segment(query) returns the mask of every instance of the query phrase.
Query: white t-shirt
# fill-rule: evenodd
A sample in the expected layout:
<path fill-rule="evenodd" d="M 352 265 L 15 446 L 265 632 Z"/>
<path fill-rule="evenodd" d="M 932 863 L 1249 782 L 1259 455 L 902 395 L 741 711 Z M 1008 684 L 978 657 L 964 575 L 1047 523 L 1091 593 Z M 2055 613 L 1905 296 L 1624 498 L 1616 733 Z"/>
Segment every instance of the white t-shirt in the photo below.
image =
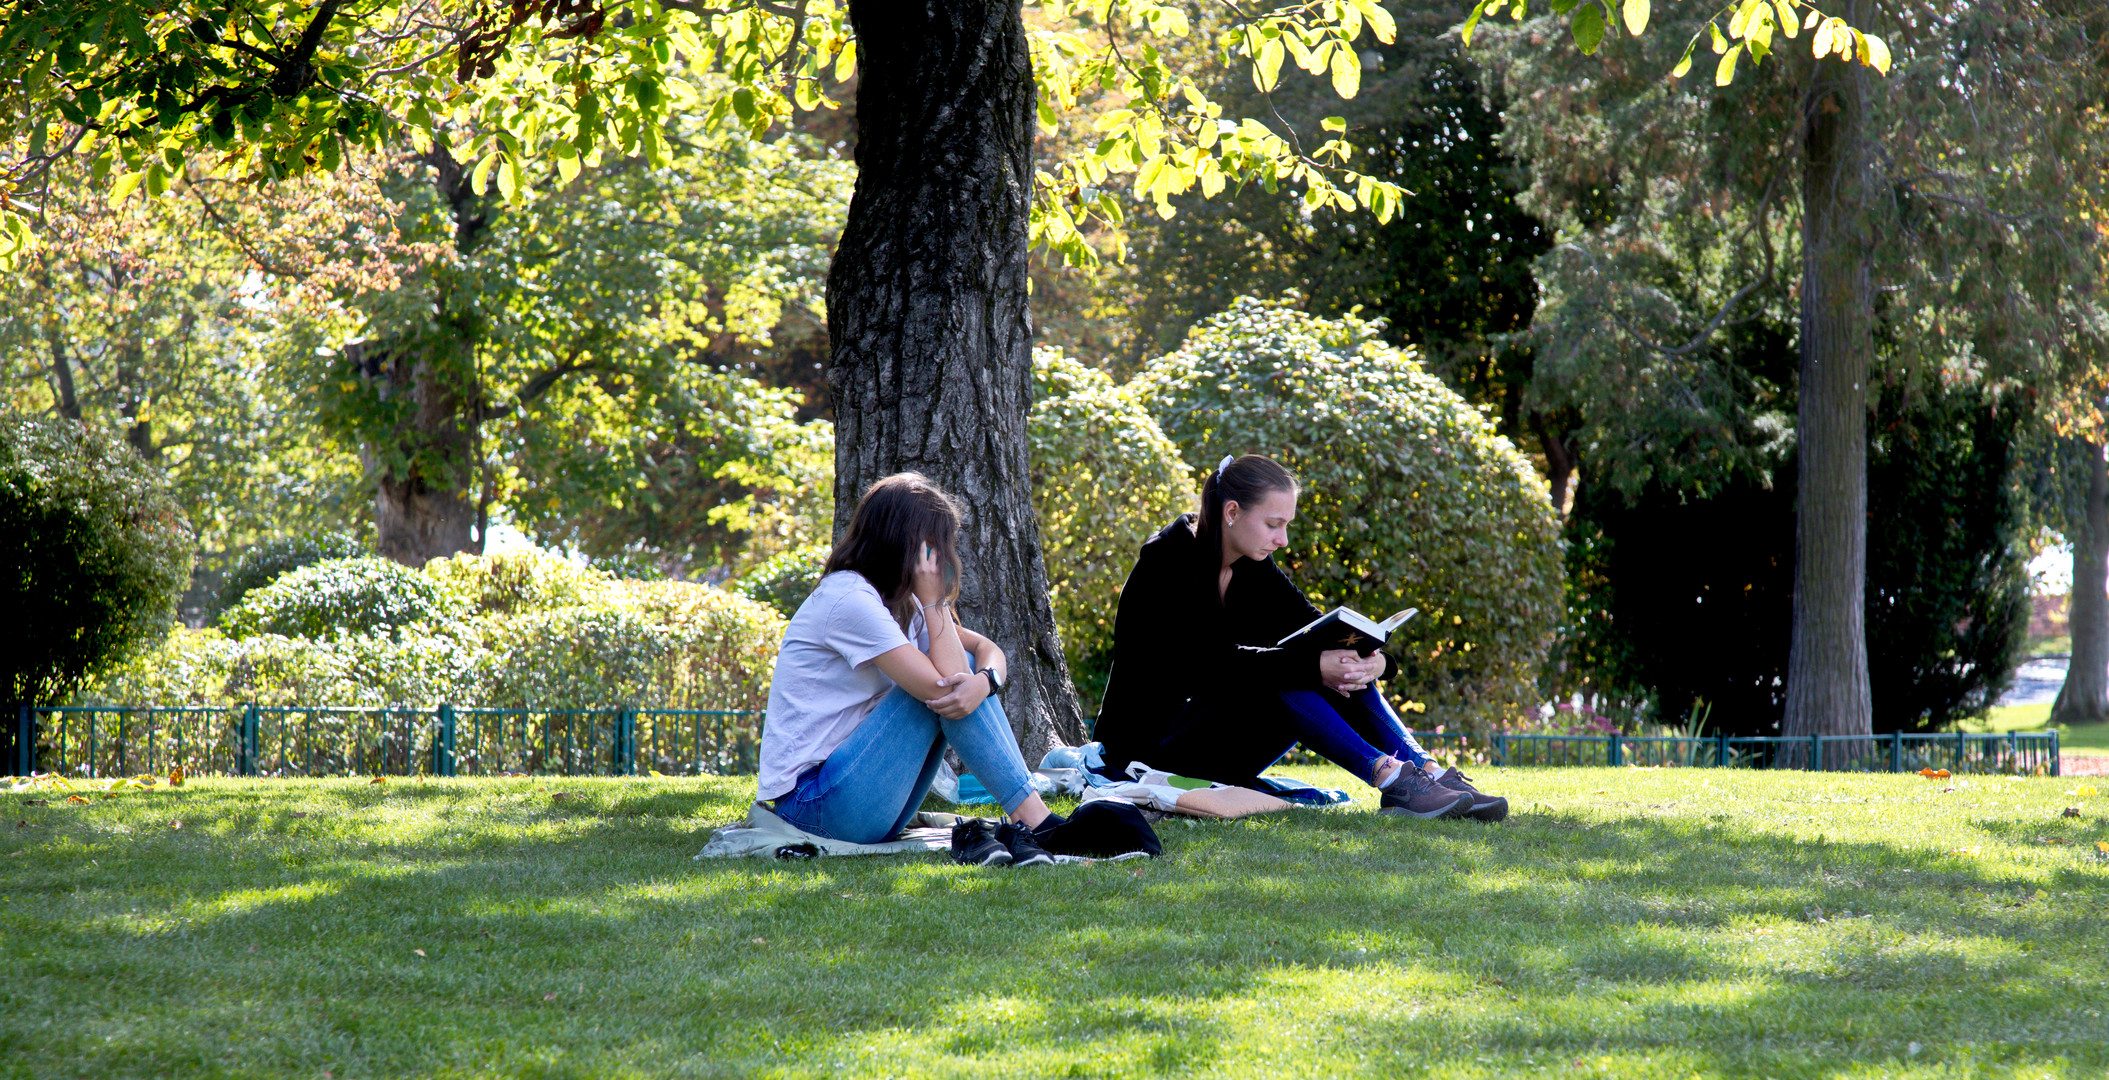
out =
<path fill-rule="evenodd" d="M 790 792 L 802 771 L 825 760 L 857 727 L 895 683 L 872 662 L 876 657 L 911 642 L 911 634 L 904 633 L 874 585 L 855 571 L 840 571 L 825 575 L 790 620 L 774 668 L 761 747 L 757 800 L 766 801 Z M 914 645 L 927 650 L 926 629 L 919 611 L 910 623 Z"/>

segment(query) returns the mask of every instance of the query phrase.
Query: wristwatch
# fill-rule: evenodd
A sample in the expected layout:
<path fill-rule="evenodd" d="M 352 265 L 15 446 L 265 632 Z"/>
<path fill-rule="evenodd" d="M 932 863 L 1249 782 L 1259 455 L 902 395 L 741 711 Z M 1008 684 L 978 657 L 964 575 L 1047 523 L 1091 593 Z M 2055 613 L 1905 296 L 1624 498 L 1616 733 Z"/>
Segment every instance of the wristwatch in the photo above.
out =
<path fill-rule="evenodd" d="M 989 683 L 991 695 L 1000 695 L 1004 689 L 1005 685 L 1003 678 L 994 667 L 984 667 L 977 673 L 986 677 Z"/>

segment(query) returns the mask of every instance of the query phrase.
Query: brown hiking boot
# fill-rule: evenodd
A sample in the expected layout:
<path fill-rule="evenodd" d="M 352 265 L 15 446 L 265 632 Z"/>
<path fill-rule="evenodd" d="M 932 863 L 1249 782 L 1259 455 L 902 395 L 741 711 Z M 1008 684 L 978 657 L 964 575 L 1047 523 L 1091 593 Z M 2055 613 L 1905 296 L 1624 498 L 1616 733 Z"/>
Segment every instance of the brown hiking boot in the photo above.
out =
<path fill-rule="evenodd" d="M 1410 815 L 1425 819 L 1445 819 L 1459 817 L 1468 812 L 1474 802 L 1471 795 L 1439 785 L 1420 768 L 1402 761 L 1399 775 L 1389 786 L 1379 789 L 1381 814 Z"/>
<path fill-rule="evenodd" d="M 1471 805 L 1464 816 L 1480 821 L 1495 822 L 1503 820 L 1508 814 L 1508 804 L 1505 798 L 1480 792 L 1459 769 L 1452 767 L 1435 778 L 1435 782 L 1445 789 L 1466 793 L 1471 797 Z"/>

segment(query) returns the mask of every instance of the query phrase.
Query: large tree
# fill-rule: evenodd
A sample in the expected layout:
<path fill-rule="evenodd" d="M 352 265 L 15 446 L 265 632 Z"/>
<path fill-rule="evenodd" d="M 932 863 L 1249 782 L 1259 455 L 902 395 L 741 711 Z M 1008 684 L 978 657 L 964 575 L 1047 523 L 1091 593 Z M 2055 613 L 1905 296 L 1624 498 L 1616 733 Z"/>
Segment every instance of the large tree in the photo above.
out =
<path fill-rule="evenodd" d="M 2088 326 L 2101 264 L 2069 193 L 2098 129 L 2099 9 L 2015 4 L 1849 3 L 1838 19 L 1792 3 L 1746 0 L 1715 12 L 1676 13 L 1667 39 L 1659 30 L 1588 65 L 1542 46 L 1559 19 L 1585 52 L 1601 44 L 1610 9 L 1590 3 L 1501 32 L 1501 72 L 1510 105 L 1508 144 L 1534 165 L 1532 202 L 1574 238 L 1540 269 L 1548 300 L 1572 316 L 1539 329 L 1566 338 L 1553 352 L 1604 354 L 1659 399 L 1697 403 L 1717 334 L 1767 305 L 1791 304 L 1800 358 L 1795 429 L 1799 463 L 1794 608 L 1783 734 L 1867 734 L 1871 720 L 1865 627 L 1867 390 L 1882 334 L 1896 362 L 1947 365 L 1949 378 L 2006 377 L 2052 387 L 2068 376 Z M 1711 309 L 1621 276 L 1617 268 L 1644 260 L 1660 234 L 1713 232 L 1712 272 L 1729 283 Z M 1694 93 L 1660 76 L 1687 73 L 1699 47 L 1712 44 L 1718 90 Z M 1620 12 L 1637 34 L 1650 6 L 1635 0 Z M 1811 48 L 1772 52 L 1775 41 L 1806 31 Z M 1737 75 L 1740 61 L 1771 60 Z M 1881 28 L 1886 42 L 1852 27 Z"/>
<path fill-rule="evenodd" d="M 28 75 L 0 89 L 0 134 L 11 150 L 0 172 L 34 198 L 55 160 L 85 153 L 120 197 L 141 189 L 154 196 L 202 171 L 266 180 L 337 167 L 355 146 L 375 151 L 402 138 L 481 198 L 491 189 L 516 207 L 553 165 L 561 183 L 606 154 L 639 154 L 656 167 L 668 162 L 665 118 L 673 112 L 762 132 L 797 108 L 829 107 L 821 85 L 856 73 L 861 49 L 872 59 L 857 93 L 861 176 L 844 246 L 863 266 L 838 271 L 829 318 L 836 332 L 837 492 L 851 494 L 885 470 L 917 464 L 967 497 L 972 560 L 967 613 L 1015 647 L 1022 662 L 1008 702 L 1029 746 L 1081 730 L 1053 637 L 1022 462 L 1029 370 L 1024 247 L 1036 241 L 1072 260 L 1096 258 L 1079 227 L 1094 221 L 1118 225 L 1132 197 L 1170 214 L 1169 198 L 1197 186 L 1212 196 L 1231 183 L 1294 184 L 1311 212 L 1366 208 L 1388 218 L 1401 190 L 1345 166 L 1351 148 L 1337 137 L 1307 150 L 1256 120 L 1232 121 L 1156 42 L 1185 38 L 1191 23 L 1183 7 L 1140 0 L 1049 0 L 1027 20 L 1021 4 L 949 0 L 912 13 L 864 2 L 737 3 L 714 9 L 686 0 L 544 0 L 501 8 L 451 9 L 437 0 L 188 2 L 33 0 L 0 31 L 0 59 Z M 1288 59 L 1352 96 L 1361 78 L 1357 37 L 1392 38 L 1390 17 L 1371 0 L 1315 0 L 1240 16 L 1215 41 L 1269 89 Z M 474 328 L 443 308 L 430 334 L 375 343 L 367 366 L 442 417 L 479 388 L 431 375 Z M 462 539 L 460 492 L 473 468 L 459 422 L 441 421 L 418 448 L 413 476 L 447 503 L 441 544 Z M 1035 127 L 1051 132 L 1082 105 L 1103 137 L 1036 172 L 1028 156 Z M 32 243 L 23 211 L 13 203 L 0 214 L 1 258 Z"/>

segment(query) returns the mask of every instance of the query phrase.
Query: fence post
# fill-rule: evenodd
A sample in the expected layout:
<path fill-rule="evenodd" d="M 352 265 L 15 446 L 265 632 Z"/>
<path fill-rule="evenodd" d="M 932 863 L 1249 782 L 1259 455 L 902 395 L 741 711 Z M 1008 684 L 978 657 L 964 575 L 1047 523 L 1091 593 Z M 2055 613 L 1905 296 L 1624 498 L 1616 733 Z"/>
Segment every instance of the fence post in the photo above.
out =
<path fill-rule="evenodd" d="M 1811 754 L 1809 767 L 1811 771 L 1823 771 L 1823 750 L 1820 733 L 1812 733 L 1810 737 L 1811 741 Z"/>
<path fill-rule="evenodd" d="M 1717 744 L 1715 767 L 1728 767 L 1728 737 L 1724 731 L 1717 732 L 1716 740 Z"/>
<path fill-rule="evenodd" d="M 1495 767 L 1506 767 L 1506 732 L 1497 732 L 1494 737 L 1495 759 Z"/>
<path fill-rule="evenodd" d="M 36 715 L 31 705 L 25 703 L 19 706 L 15 720 L 13 736 L 14 740 L 14 752 L 11 764 L 15 775 L 27 777 L 34 772 L 36 764 Z"/>
<path fill-rule="evenodd" d="M 636 776 L 635 709 L 626 705 L 619 709 L 616 727 L 616 758 L 613 770 L 619 775 Z"/>
<path fill-rule="evenodd" d="M 2061 775 L 2061 757 L 2059 749 L 2059 732 L 2053 727 L 2050 731 L 2050 752 L 2049 775 L 2055 777 Z"/>
<path fill-rule="evenodd" d="M 1622 764 L 1622 751 L 1620 733 L 1614 732 L 1607 736 L 1607 764 L 1614 767 Z"/>
<path fill-rule="evenodd" d="M 438 729 L 433 746 L 432 772 L 435 776 L 450 777 L 456 775 L 455 759 L 456 739 L 456 717 L 451 704 L 442 702 L 437 709 Z"/>
<path fill-rule="evenodd" d="M 1902 741 L 1902 731 L 1892 732 L 1890 760 L 1891 772 L 1895 773 L 1901 772 L 1902 759 L 1901 755 Z"/>
<path fill-rule="evenodd" d="M 1958 723 L 1955 735 L 1955 759 L 1952 771 L 1958 774 L 1962 772 L 1966 756 L 1966 736 Z"/>
<path fill-rule="evenodd" d="M 240 733 L 238 774 L 246 776 L 255 775 L 258 768 L 258 745 L 260 730 L 260 713 L 257 705 L 253 702 L 245 704 Z"/>

